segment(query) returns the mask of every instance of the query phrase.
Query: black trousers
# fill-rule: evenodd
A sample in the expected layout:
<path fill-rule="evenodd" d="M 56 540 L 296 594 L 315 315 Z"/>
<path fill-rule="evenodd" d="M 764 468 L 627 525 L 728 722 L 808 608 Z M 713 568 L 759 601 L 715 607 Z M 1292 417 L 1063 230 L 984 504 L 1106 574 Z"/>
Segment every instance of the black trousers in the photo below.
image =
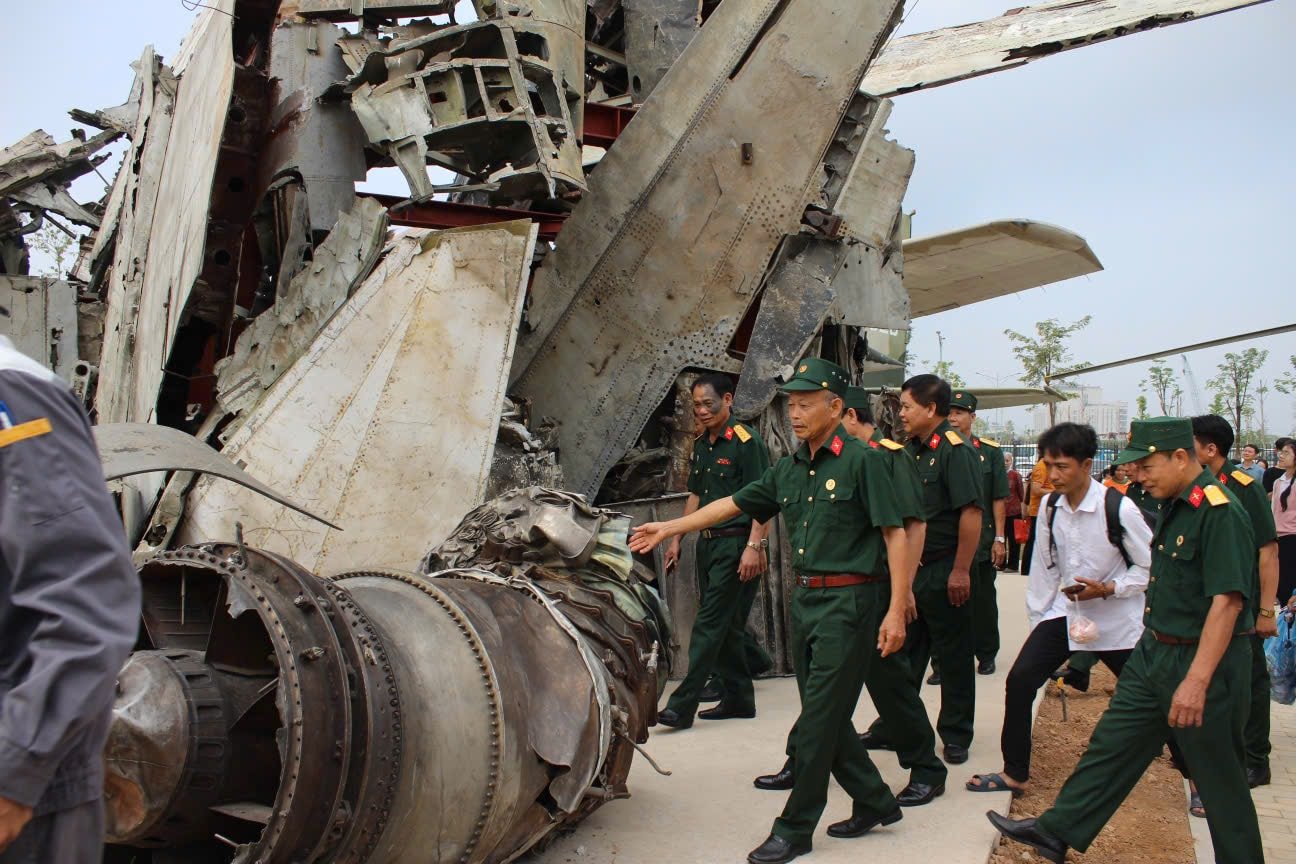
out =
<path fill-rule="evenodd" d="M 1036 693 L 1047 681 L 1052 673 L 1073 654 L 1069 646 L 1066 617 L 1042 621 L 1031 631 L 1006 678 L 1005 713 L 1001 736 L 1001 748 L 1004 760 L 1004 769 L 1008 776 L 1019 782 L 1028 781 L 1032 746 L 1031 733 L 1032 716 L 1031 710 Z M 1132 649 L 1093 652 L 1118 677 L 1132 653 Z"/>
<path fill-rule="evenodd" d="M 1279 584 L 1277 598 L 1279 604 L 1286 605 L 1296 588 L 1296 534 L 1278 536 L 1279 566 Z M 1288 506 L 1296 506 L 1296 500 L 1290 500 Z"/>
<path fill-rule="evenodd" d="M 1036 537 L 1036 522 L 1035 518 L 1028 515 L 1022 517 L 1027 519 L 1029 523 L 1029 527 L 1028 538 L 1022 549 L 1022 554 L 1021 565 L 1018 571 L 1023 575 L 1028 575 L 1030 570 L 1031 561 Z"/>

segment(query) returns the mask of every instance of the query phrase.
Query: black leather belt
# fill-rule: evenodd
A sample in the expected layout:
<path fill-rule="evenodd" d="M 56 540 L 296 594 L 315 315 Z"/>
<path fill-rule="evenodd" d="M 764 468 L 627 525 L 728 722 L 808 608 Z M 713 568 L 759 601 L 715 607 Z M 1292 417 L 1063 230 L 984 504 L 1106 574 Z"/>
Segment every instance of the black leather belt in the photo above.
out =
<path fill-rule="evenodd" d="M 735 527 L 706 529 L 701 532 L 701 536 L 705 539 L 748 536 L 750 533 L 750 527 L 736 526 Z"/>

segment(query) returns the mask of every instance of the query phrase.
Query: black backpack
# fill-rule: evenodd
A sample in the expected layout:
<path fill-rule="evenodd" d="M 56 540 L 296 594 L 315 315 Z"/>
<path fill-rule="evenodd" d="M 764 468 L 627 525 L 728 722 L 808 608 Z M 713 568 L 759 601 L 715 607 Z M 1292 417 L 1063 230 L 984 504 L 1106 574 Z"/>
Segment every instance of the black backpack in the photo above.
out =
<path fill-rule="evenodd" d="M 1121 503 L 1125 496 L 1119 489 L 1107 487 L 1105 491 L 1104 508 L 1108 541 L 1119 551 L 1126 567 L 1133 566 L 1133 561 L 1123 545 L 1125 532 L 1119 517 Z M 1059 499 L 1062 493 L 1052 491 L 1045 500 L 1047 511 L 1047 526 L 1049 530 L 1049 552 L 1051 558 L 1056 559 L 1056 545 L 1053 533 L 1053 527 Z M 1140 514 L 1147 520 L 1147 515 L 1140 510 Z"/>

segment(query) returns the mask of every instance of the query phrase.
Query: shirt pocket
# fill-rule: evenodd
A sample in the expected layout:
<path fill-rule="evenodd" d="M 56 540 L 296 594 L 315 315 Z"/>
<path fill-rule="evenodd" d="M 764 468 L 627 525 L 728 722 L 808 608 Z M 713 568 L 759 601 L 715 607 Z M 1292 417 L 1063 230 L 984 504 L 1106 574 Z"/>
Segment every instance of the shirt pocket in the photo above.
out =
<path fill-rule="evenodd" d="M 12 443 L 0 449 L 0 475 L 6 478 L 4 493 L 9 499 L 5 506 L 11 512 L 21 514 L 31 526 L 37 526 L 67 514 L 79 508 L 83 502 L 53 432 L 40 436 Z"/>
<path fill-rule="evenodd" d="M 830 491 L 820 487 L 815 494 L 815 505 L 816 527 L 826 532 L 831 536 L 843 538 L 857 536 L 864 524 L 864 518 L 855 488 L 842 484 Z"/>

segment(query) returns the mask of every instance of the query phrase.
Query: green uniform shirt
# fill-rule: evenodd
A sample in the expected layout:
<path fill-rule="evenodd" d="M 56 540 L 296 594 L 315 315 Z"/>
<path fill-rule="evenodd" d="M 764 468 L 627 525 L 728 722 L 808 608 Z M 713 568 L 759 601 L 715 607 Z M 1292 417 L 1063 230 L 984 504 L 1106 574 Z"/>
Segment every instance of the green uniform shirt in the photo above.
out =
<path fill-rule="evenodd" d="M 1249 520 L 1257 553 L 1260 547 L 1277 540 L 1276 527 L 1271 506 L 1262 484 L 1244 472 L 1233 462 L 1227 460 L 1215 480 L 1235 495 L 1243 507 Z M 1251 611 L 1257 614 L 1260 604 L 1258 553 L 1255 563 L 1256 589 L 1251 599 Z"/>
<path fill-rule="evenodd" d="M 947 421 L 942 421 L 935 431 L 923 440 L 912 439 L 907 446 L 907 451 L 914 457 L 923 487 L 923 502 L 927 524 L 924 557 L 929 559 L 933 553 L 949 553 L 957 548 L 960 511 L 969 504 L 981 506 L 984 490 L 979 460 L 972 447 L 963 442 Z"/>
<path fill-rule="evenodd" d="M 785 517 L 793 567 L 801 573 L 857 573 L 880 576 L 884 574 L 885 544 L 879 528 L 903 525 L 885 455 L 850 437 L 840 425 L 812 459 L 804 442 L 794 454 L 782 458 L 759 479 L 737 492 L 732 499 L 746 515 L 763 522 L 781 511 Z"/>
<path fill-rule="evenodd" d="M 886 456 L 900 514 L 903 519 L 924 519 L 925 513 L 922 503 L 922 482 L 917 469 L 916 463 L 903 446 L 885 437 L 876 429 L 868 441 L 869 446 Z"/>
<path fill-rule="evenodd" d="M 1191 486 L 1176 498 L 1166 501 L 1152 543 L 1152 560 L 1147 591 L 1144 621 L 1146 627 L 1166 635 L 1186 639 L 1199 638 L 1214 596 L 1237 591 L 1247 601 L 1255 594 L 1255 548 L 1246 514 L 1236 497 L 1217 483 L 1209 471 L 1203 470 Z M 1254 616 L 1247 604 L 1237 618 L 1236 633 L 1253 628 Z"/>
<path fill-rule="evenodd" d="M 713 443 L 705 431 L 694 440 L 687 490 L 699 497 L 699 509 L 715 501 L 729 497 L 742 488 L 760 478 L 769 467 L 769 458 L 766 446 L 756 431 L 742 424 L 729 424 Z M 749 526 L 751 519 L 741 515 L 718 526 L 723 528 Z"/>
<path fill-rule="evenodd" d="M 1128 486 L 1125 494 L 1138 506 L 1146 521 L 1154 527 L 1162 510 L 1164 502 L 1151 496 L 1138 482 L 1131 482 Z"/>
<path fill-rule="evenodd" d="M 979 458 L 984 489 L 982 510 L 983 520 L 983 527 L 976 557 L 978 561 L 988 560 L 995 535 L 993 504 L 996 500 L 1006 499 L 1009 494 L 1007 471 L 999 445 L 995 442 L 972 436 L 972 445 Z"/>

